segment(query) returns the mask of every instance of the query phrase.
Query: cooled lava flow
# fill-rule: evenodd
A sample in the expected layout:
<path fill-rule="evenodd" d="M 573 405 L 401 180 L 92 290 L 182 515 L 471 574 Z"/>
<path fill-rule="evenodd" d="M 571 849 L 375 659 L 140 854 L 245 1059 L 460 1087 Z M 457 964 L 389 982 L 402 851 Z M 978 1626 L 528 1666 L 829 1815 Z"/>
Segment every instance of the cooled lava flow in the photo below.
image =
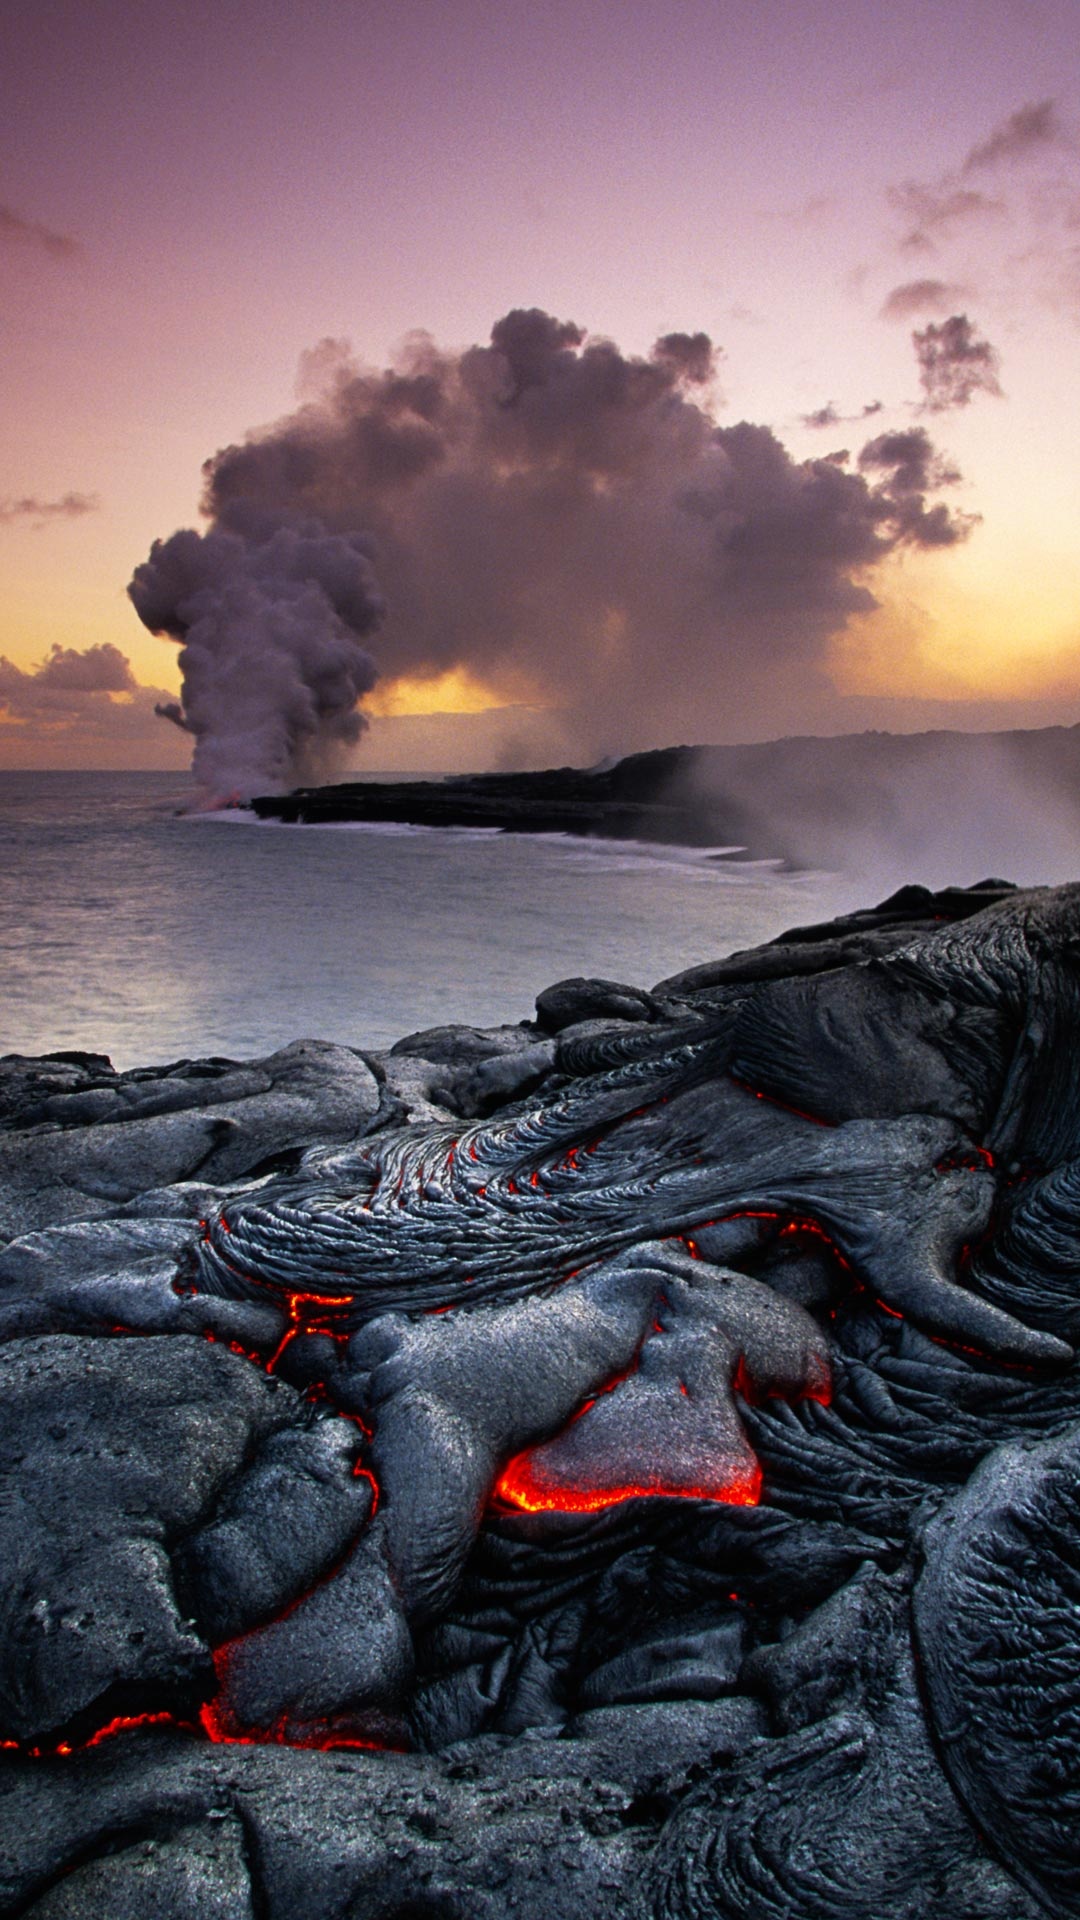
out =
<path fill-rule="evenodd" d="M 302 1123 L 271 1062 L 217 1169 L 196 1175 L 177 1092 L 197 1103 L 199 1152 L 219 1118 L 214 1072 L 116 1075 L 95 1057 L 6 1062 L 5 1219 L 24 1225 L 0 1251 L 0 1584 L 1 1912 L 265 1911 L 318 1920 L 331 1911 L 711 1920 L 867 1920 L 942 1911 L 999 1920 L 1075 1915 L 1077 1876 L 1080 1308 L 1079 888 L 1004 898 L 920 894 L 632 994 L 602 981 L 558 983 L 527 1031 L 440 1028 L 362 1069 L 348 1049 Z"/>
<path fill-rule="evenodd" d="M 513 1457 L 497 1480 L 496 1498 L 527 1511 L 592 1512 L 631 1498 L 668 1496 L 754 1506 L 761 1494 L 762 1475 L 739 1417 L 734 1395 L 829 1398 L 830 1372 L 825 1339 L 807 1313 L 745 1276 L 722 1271 L 689 1253 L 680 1275 L 672 1258 L 668 1282 L 630 1366 L 586 1399 L 556 1436 Z"/>
<path fill-rule="evenodd" d="M 826 1395 L 829 1381 L 828 1339 L 809 1313 L 762 1282 L 694 1257 L 680 1241 L 645 1242 L 523 1299 L 493 1301 L 445 1315 L 383 1314 L 348 1343 L 349 1381 L 365 1406 L 391 1569 L 410 1619 L 430 1621 L 450 1603 L 491 1495 L 534 1510 L 590 1511 L 644 1493 L 744 1502 L 756 1497 L 760 1477 L 736 1407 L 736 1385 L 749 1379 L 760 1394 Z"/>
<path fill-rule="evenodd" d="M 465 1129 L 432 1124 L 399 1128 L 360 1143 L 351 1153 L 312 1158 L 304 1172 L 229 1203 L 197 1249 L 196 1282 L 207 1294 L 276 1302 L 291 1316 L 296 1298 L 318 1299 L 328 1328 L 354 1328 L 389 1309 L 412 1314 L 462 1303 L 516 1299 L 644 1241 L 691 1233 L 698 1221 L 757 1211 L 816 1223 L 871 1292 L 930 1331 L 1020 1363 L 1067 1362 L 1071 1349 L 956 1281 L 962 1250 L 987 1233 L 1001 1178 L 993 1151 L 973 1146 L 971 1121 L 924 1111 L 824 1120 L 808 1107 L 765 1091 L 728 1072 L 729 1038 L 710 1033 L 560 1092 L 545 1104 Z"/>

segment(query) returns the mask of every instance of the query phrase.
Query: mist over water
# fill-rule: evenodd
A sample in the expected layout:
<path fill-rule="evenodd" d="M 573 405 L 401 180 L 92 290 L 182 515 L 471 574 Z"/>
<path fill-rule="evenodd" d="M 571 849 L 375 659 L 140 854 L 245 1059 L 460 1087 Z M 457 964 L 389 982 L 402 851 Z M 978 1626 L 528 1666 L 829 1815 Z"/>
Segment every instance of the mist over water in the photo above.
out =
<path fill-rule="evenodd" d="M 1047 728 L 994 734 L 969 734 L 941 731 L 910 735 L 868 733 L 826 738 L 797 738 L 762 746 L 702 749 L 675 778 L 669 797 L 693 804 L 707 822 L 743 825 L 752 844 L 797 865 L 831 872 L 862 905 L 912 881 L 935 887 L 1001 877 L 1022 886 L 1066 882 L 1080 876 L 1080 728 Z"/>

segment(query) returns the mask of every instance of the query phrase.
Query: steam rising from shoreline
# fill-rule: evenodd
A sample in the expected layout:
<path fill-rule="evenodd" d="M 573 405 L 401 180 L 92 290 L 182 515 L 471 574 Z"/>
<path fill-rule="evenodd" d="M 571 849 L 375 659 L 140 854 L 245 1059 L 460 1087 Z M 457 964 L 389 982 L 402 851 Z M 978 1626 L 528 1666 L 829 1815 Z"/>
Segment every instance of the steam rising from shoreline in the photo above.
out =
<path fill-rule="evenodd" d="M 1075 878 L 1080 837 L 1080 727 L 1050 727 L 979 734 L 935 730 L 915 734 L 861 733 L 830 738 L 794 738 L 752 746 L 704 748 L 684 757 L 667 791 L 669 801 L 694 807 L 721 834 L 748 840 L 759 855 L 784 857 L 796 866 L 846 875 L 852 888 L 845 904 L 863 905 L 912 880 L 931 886 L 971 885 L 988 876 L 1002 876 L 1021 885 L 1057 884 Z"/>
<path fill-rule="evenodd" d="M 182 701 L 158 704 L 157 713 L 194 735 L 193 773 L 208 799 L 239 798 L 334 776 L 367 725 L 356 704 L 377 680 L 376 664 L 359 641 L 376 627 L 383 610 L 362 536 L 331 534 L 315 519 L 275 526 L 270 515 L 236 513 L 232 530 L 217 528 L 202 536 L 188 529 L 154 545 L 148 560 L 136 569 L 128 590 L 139 616 L 152 631 L 181 641 Z"/>
<path fill-rule="evenodd" d="M 183 532 L 156 546 L 129 589 L 144 624 L 183 642 L 184 689 L 177 720 L 196 735 L 196 776 L 219 793 L 315 778 L 360 731 L 356 700 L 373 684 L 376 667 L 360 644 L 380 621 L 379 671 L 423 680 L 460 667 L 499 697 L 557 706 L 565 716 L 568 753 L 587 758 L 680 737 L 796 729 L 829 704 L 828 646 L 850 617 L 874 609 L 873 570 L 898 547 L 950 547 L 966 537 L 974 521 L 930 496 L 960 480 L 923 431 L 876 436 L 853 462 L 845 452 L 797 463 L 766 425 L 715 423 L 717 353 L 706 334 L 667 333 L 647 357 L 624 355 L 614 343 L 536 309 L 511 311 L 493 326 L 489 344 L 448 354 L 424 334 L 411 335 L 394 365 L 381 372 L 356 364 L 343 342 L 325 342 L 305 359 L 311 398 L 287 419 L 217 454 L 206 466 L 207 535 Z"/>

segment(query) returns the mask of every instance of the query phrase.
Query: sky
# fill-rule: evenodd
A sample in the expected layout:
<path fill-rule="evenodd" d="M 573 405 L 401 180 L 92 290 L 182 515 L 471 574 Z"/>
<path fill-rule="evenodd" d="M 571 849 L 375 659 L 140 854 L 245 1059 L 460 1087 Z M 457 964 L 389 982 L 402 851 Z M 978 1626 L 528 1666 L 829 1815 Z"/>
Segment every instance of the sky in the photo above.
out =
<path fill-rule="evenodd" d="M 1080 723 L 1080 84 L 1074 0 L 916 0 L 899 10 L 853 0 L 543 0 L 400 0 L 387 4 L 223 0 L 179 8 L 154 0 L 7 0 L 0 32 L 0 766 L 177 766 L 252 746 L 284 770 L 540 763 L 686 739 L 756 739 L 797 732 Z M 131 577 L 185 527 L 201 535 L 185 583 L 128 596 Z M 371 462 L 391 429 L 395 448 L 424 446 L 405 481 Z M 366 585 L 348 603 L 327 584 L 348 544 Z M 303 520 L 318 566 L 283 550 Z"/>

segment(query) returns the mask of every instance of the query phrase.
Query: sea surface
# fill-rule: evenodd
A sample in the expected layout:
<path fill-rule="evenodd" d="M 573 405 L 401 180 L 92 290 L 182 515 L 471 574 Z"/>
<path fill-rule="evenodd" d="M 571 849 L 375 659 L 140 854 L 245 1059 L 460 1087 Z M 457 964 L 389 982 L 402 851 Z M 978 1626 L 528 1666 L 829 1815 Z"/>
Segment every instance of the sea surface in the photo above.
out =
<path fill-rule="evenodd" d="M 648 986 L 676 970 L 759 942 L 852 904 L 850 884 L 833 875 L 785 873 L 769 865 L 712 860 L 704 853 L 547 836 L 368 826 L 284 826 L 241 813 L 193 813 L 191 784 L 177 774 L 2 773 L 0 781 L 0 1054 L 78 1049 L 108 1054 L 119 1069 L 201 1055 L 256 1057 L 301 1036 L 378 1049 L 417 1029 L 453 1020 L 482 1026 L 531 1018 L 538 990 L 567 975 L 591 974 Z"/>

